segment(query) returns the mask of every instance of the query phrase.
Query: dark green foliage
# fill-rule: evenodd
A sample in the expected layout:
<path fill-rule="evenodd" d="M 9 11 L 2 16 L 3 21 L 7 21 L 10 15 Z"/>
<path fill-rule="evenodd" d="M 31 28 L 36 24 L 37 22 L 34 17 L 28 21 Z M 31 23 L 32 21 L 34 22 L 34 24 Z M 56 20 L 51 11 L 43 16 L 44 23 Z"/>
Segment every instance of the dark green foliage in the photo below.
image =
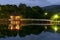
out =
<path fill-rule="evenodd" d="M 32 8 L 28 6 L 24 5 L 26 4 L 21 4 L 17 7 L 16 5 L 0 5 L 0 18 L 6 18 L 10 17 L 8 16 L 12 14 L 14 15 L 15 14 L 19 15 L 23 15 L 23 17 L 28 18 L 42 18 L 44 13 L 44 11 L 38 6 L 32 7 Z M 5 17 L 3 17 L 3 16 L 4 16 Z"/>
<path fill-rule="evenodd" d="M 23 16 L 23 18 L 33 18 L 34 19 L 35 18 L 36 19 L 44 18 L 43 14 L 44 14 L 44 11 L 39 6 L 30 7 L 25 5 L 25 4 L 21 4 L 17 7 L 16 5 L 0 5 L 0 18 L 5 18 L 8 19 L 10 15 L 14 14 L 13 15 L 16 15 L 17 14 L 17 15 L 22 15 Z M 11 30 L 8 30 L 8 27 L 6 25 L 4 25 L 3 26 L 1 25 L 0 29 L 1 31 L 0 31 L 1 34 L 0 35 L 2 35 L 2 36 L 7 36 L 10 37 L 10 36 L 16 36 L 18 33 L 22 37 L 30 34 L 38 34 L 41 33 L 44 30 L 44 27 L 41 27 L 41 26 L 27 26 L 22 28 L 22 30 L 19 31 L 13 30 L 12 32 Z M 5 30 L 4 28 L 6 28 Z M 2 30 L 1 29 L 2 29 Z"/>

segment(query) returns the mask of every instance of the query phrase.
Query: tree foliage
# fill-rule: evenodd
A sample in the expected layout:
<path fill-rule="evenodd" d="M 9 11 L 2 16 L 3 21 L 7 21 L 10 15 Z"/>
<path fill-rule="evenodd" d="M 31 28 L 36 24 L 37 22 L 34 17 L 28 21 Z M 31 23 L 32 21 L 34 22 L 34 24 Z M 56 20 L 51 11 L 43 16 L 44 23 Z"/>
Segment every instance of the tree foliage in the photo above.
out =
<path fill-rule="evenodd" d="M 40 19 L 40 18 L 43 18 L 44 17 L 43 14 L 44 14 L 44 11 L 41 9 L 41 7 L 38 6 L 30 7 L 25 5 L 25 4 L 21 4 L 19 6 L 16 6 L 16 5 L 0 5 L 0 18 L 9 18 L 10 15 L 13 14 L 14 16 L 16 13 L 17 15 L 23 15 L 24 18 L 35 18 L 35 19 Z M 28 27 L 23 27 L 22 30 L 18 31 L 20 36 L 24 36 L 29 34 L 38 34 L 41 33 L 44 30 L 44 27 L 41 27 L 41 26 L 38 27 L 38 26 L 28 26 Z M 7 26 L 0 26 L 3 29 L 0 31 L 1 33 L 0 35 L 2 34 L 2 36 L 16 36 L 18 34 L 16 33 L 17 31 L 11 31 L 7 29 Z M 4 27 L 6 27 L 6 30 L 3 30 Z M 3 33 L 2 31 L 4 31 Z M 3 28 L 2 27 L 3 27 Z"/>

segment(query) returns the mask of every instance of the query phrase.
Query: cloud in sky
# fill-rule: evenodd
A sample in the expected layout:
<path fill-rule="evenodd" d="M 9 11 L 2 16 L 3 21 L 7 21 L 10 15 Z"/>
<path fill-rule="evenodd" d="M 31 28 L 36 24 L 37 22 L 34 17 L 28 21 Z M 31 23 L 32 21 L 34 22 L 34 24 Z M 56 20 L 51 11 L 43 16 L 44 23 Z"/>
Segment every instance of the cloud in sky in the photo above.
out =
<path fill-rule="evenodd" d="M 57 2 L 55 3 L 58 3 L 58 0 L 54 0 L 56 1 L 53 0 L 0 0 L 0 4 L 14 4 L 19 5 L 21 3 L 28 4 L 26 5 L 33 6 L 44 6 L 53 5 L 55 1 Z"/>
<path fill-rule="evenodd" d="M 56 3 L 56 4 L 60 3 L 60 0 L 46 0 L 51 3 Z"/>

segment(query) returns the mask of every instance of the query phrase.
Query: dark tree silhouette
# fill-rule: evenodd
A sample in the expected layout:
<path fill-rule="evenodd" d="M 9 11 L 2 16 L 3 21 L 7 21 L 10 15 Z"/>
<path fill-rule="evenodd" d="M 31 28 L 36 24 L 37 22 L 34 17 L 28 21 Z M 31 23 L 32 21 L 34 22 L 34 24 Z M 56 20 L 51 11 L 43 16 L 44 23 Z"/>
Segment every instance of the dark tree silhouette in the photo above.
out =
<path fill-rule="evenodd" d="M 1 5 L 0 8 L 1 6 L 0 14 L 0 18 L 6 18 L 4 19 L 10 18 L 8 17 L 12 14 L 16 14 L 15 13 L 18 15 L 23 15 L 24 18 L 32 18 L 35 19 L 33 18 L 38 19 L 42 18 L 40 19 L 44 18 L 44 11 L 40 8 L 42 7 L 37 6 L 31 7 L 24 5 L 26 4 L 21 4 L 17 7 L 16 5 L 11 5 L 7 4 L 9 5 Z M 35 25 L 31 26 L 32 25 L 28 26 L 24 26 L 23 25 L 22 30 L 12 30 L 12 31 L 8 29 L 8 26 L 6 25 L 2 26 L 1 24 L 0 28 L 1 26 L 0 33 L 1 33 L 0 36 L 2 34 L 1 38 L 3 35 L 3 37 L 8 36 L 8 37 L 12 36 L 16 36 L 18 34 L 22 37 L 27 36 L 25 35 L 35 34 L 36 34 L 36 35 L 41 33 L 44 29 L 44 27 L 42 26 L 33 26 Z M 5 28 L 5 29 L 4 30 L 4 28 Z M 2 29 L 2 30 L 1 31 L 1 29 Z"/>

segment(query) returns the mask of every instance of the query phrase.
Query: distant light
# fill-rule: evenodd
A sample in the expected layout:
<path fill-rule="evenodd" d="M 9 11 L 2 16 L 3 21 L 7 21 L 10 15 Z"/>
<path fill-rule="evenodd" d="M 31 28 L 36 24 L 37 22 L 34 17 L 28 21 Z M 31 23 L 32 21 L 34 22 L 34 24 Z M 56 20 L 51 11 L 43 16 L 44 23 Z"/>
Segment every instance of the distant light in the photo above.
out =
<path fill-rule="evenodd" d="M 11 19 L 15 17 L 14 16 L 10 16 Z"/>
<path fill-rule="evenodd" d="M 54 27 L 55 32 L 59 29 L 56 27 Z"/>
<path fill-rule="evenodd" d="M 20 19 L 20 16 L 15 16 L 15 18 L 16 20 Z"/>
<path fill-rule="evenodd" d="M 10 16 L 10 19 L 13 20 L 14 20 L 14 16 Z"/>
<path fill-rule="evenodd" d="M 45 29 L 47 29 L 47 26 L 45 26 Z"/>
<path fill-rule="evenodd" d="M 58 16 L 60 15 L 56 14 L 52 16 L 51 19 L 52 20 L 56 20 L 60 17 Z"/>
<path fill-rule="evenodd" d="M 45 15 L 49 14 L 47 13 L 43 14 Z"/>
<path fill-rule="evenodd" d="M 59 16 L 57 14 L 52 17 L 55 19 L 57 19 Z"/>

